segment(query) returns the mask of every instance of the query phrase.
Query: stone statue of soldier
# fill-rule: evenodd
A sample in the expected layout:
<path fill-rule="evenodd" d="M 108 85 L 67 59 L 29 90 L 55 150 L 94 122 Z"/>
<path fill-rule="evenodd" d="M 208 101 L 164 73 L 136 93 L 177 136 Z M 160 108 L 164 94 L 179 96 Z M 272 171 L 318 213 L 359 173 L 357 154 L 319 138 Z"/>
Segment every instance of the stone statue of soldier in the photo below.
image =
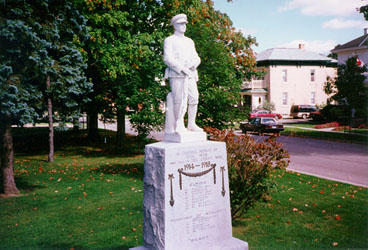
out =
<path fill-rule="evenodd" d="M 198 75 L 197 68 L 201 61 L 195 49 L 194 42 L 189 38 L 183 35 L 186 31 L 187 17 L 185 14 L 178 14 L 171 19 L 171 23 L 174 27 L 175 31 L 174 34 L 166 38 L 164 42 L 164 62 L 167 66 L 165 73 L 165 78 L 170 80 L 170 84 L 171 92 L 168 94 L 166 104 L 167 108 L 165 126 L 165 133 L 184 133 L 187 131 L 204 131 L 196 125 L 195 120 L 197 112 L 199 94 L 197 87 Z M 185 129 L 184 120 L 184 116 L 188 110 L 188 125 Z"/>

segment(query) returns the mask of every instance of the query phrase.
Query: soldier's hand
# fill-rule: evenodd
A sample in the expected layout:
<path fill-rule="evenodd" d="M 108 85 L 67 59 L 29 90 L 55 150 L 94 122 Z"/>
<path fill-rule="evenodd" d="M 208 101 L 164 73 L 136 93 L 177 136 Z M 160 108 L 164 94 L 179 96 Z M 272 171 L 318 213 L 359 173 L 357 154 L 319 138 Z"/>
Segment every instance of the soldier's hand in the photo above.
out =
<path fill-rule="evenodd" d="M 190 75 L 191 73 L 189 69 L 184 68 L 182 71 L 185 75 Z"/>

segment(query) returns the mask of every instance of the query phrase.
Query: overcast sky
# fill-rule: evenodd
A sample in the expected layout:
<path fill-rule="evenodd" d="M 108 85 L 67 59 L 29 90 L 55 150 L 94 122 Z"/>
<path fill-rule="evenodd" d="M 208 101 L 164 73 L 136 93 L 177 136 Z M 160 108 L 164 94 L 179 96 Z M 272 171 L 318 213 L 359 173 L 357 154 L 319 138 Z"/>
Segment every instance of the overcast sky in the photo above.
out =
<path fill-rule="evenodd" d="M 258 47 L 253 47 L 253 50 L 258 53 L 266 49 L 278 47 L 297 48 L 300 43 L 305 44 L 305 49 L 327 55 L 336 45 L 348 42 L 364 34 L 364 28 L 368 28 L 368 22 L 365 21 L 364 16 L 355 9 L 368 4 L 368 0 L 233 0 L 232 4 L 224 0 L 213 0 L 215 9 L 227 14 L 233 22 L 234 27 L 242 31 L 245 36 L 250 35 L 255 37 L 258 43 Z"/>

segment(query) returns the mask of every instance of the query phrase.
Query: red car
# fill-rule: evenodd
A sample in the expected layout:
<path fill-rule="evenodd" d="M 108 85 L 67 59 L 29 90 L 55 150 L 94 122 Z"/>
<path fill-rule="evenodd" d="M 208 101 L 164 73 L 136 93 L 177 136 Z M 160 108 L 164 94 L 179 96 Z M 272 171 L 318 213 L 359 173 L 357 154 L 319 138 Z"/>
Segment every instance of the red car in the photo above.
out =
<path fill-rule="evenodd" d="M 267 110 L 253 110 L 249 115 L 249 119 L 251 119 L 257 117 L 271 117 L 277 119 L 281 119 L 282 117 L 282 115 L 277 113 L 272 113 L 271 111 Z"/>

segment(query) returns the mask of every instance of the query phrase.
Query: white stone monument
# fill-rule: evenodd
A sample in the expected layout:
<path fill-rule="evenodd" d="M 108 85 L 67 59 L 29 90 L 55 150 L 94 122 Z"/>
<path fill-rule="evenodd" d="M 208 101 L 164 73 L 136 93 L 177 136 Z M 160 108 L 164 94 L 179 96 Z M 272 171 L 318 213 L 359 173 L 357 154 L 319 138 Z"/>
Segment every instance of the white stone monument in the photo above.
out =
<path fill-rule="evenodd" d="M 165 40 L 164 62 L 170 67 L 165 71 L 169 77 L 172 91 L 167 98 L 167 108 L 165 126 L 165 141 L 147 145 L 145 149 L 144 182 L 144 208 L 143 245 L 133 249 L 204 250 L 209 249 L 213 250 L 248 249 L 248 243 L 232 237 L 232 231 L 226 147 L 224 142 L 207 141 L 205 132 L 195 124 L 195 119 L 198 101 L 198 93 L 196 83 L 198 77 L 196 68 L 201 61 L 195 51 L 193 41 L 183 36 L 187 19 L 183 13 L 172 18 L 171 22 L 175 28 L 175 33 L 178 37 L 171 36 Z M 184 125 L 184 117 L 187 107 L 187 99 L 189 100 L 188 113 L 188 129 Z M 188 93 L 180 94 L 177 84 L 192 85 L 180 90 Z M 179 99 L 172 96 L 182 96 Z"/>

